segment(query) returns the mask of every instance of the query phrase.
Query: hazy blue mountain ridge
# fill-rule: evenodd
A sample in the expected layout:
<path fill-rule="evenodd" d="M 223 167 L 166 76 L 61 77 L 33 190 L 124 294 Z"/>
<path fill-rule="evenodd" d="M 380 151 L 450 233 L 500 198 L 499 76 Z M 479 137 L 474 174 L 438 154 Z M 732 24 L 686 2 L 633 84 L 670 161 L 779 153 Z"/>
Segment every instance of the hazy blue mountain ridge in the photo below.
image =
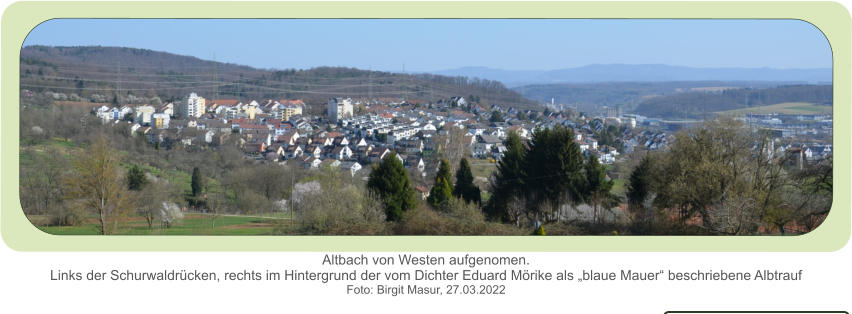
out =
<path fill-rule="evenodd" d="M 832 80 L 832 68 L 796 69 L 760 68 L 738 68 L 734 67 L 716 68 L 703 68 L 657 64 L 593 64 L 579 67 L 553 70 L 505 70 L 483 67 L 467 67 L 431 72 L 439 75 L 478 77 L 484 79 L 500 81 L 510 87 L 534 84 L 611 82 L 708 81 L 774 81 L 830 84 Z"/>

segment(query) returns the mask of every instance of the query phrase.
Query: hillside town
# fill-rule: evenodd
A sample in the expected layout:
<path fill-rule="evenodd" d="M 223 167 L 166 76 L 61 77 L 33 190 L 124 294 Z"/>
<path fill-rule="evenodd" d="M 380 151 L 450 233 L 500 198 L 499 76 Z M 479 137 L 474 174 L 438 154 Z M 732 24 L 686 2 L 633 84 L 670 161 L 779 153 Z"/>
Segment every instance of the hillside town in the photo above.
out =
<path fill-rule="evenodd" d="M 444 146 L 449 145 L 449 133 L 454 130 L 461 134 L 462 150 L 469 153 L 469 157 L 494 161 L 499 159 L 504 149 L 502 142 L 509 132 L 516 132 L 526 140 L 537 127 L 551 127 L 559 124 L 577 128 L 576 141 L 585 153 L 598 155 L 602 163 L 612 163 L 620 152 L 612 146 L 600 145 L 593 135 L 603 127 L 602 119 L 591 119 L 580 125 L 567 114 L 550 112 L 536 121 L 521 121 L 516 118 L 518 109 L 493 106 L 488 111 L 476 104 L 469 104 L 465 98 L 457 97 L 425 106 L 409 104 L 403 100 L 373 101 L 355 101 L 349 98 L 332 98 L 327 104 L 327 116 L 308 116 L 303 114 L 306 104 L 301 100 L 253 100 L 244 102 L 234 99 L 220 99 L 208 100 L 192 92 L 184 102 L 167 104 L 157 107 L 147 105 L 111 107 L 103 106 L 95 109 L 95 113 L 104 123 L 129 124 L 132 134 L 145 137 L 153 145 L 166 148 L 177 146 L 217 146 L 234 139 L 248 158 L 284 164 L 296 163 L 306 168 L 334 167 L 348 171 L 354 176 L 367 164 L 375 163 L 394 151 L 407 168 L 417 169 L 424 175 L 428 173 L 427 160 Z M 626 147 L 644 145 L 655 150 L 665 144 L 666 136 L 665 132 L 638 131 L 624 133 Z M 512 118 L 492 122 L 492 115 L 501 115 Z M 445 140 L 442 144 L 435 139 L 442 134 Z"/>
<path fill-rule="evenodd" d="M 459 96 L 425 105 L 409 103 L 402 99 L 356 100 L 349 98 L 331 98 L 326 105 L 327 116 L 309 116 L 304 114 L 305 102 L 299 99 L 266 100 L 208 99 L 192 92 L 184 101 L 167 103 L 160 106 L 144 105 L 101 106 L 93 110 L 103 123 L 128 124 L 133 135 L 143 136 L 154 146 L 168 148 L 179 146 L 219 146 L 233 139 L 249 159 L 284 164 L 295 163 L 309 169 L 315 169 L 327 166 L 347 171 L 354 177 L 365 165 L 378 162 L 393 151 L 408 169 L 417 169 L 422 176 L 437 168 L 431 156 L 451 143 L 449 133 L 453 131 L 460 135 L 461 149 L 468 157 L 496 162 L 505 150 L 503 142 L 509 132 L 515 132 L 523 139 L 529 139 L 536 128 L 551 128 L 559 124 L 575 130 L 574 140 L 585 156 L 594 155 L 603 164 L 614 164 L 621 154 L 634 152 L 637 148 L 651 151 L 665 148 L 672 139 L 672 132 L 693 125 L 697 122 L 668 121 L 631 114 L 618 114 L 609 110 L 605 116 L 590 116 L 568 110 L 557 111 L 548 109 L 541 113 L 496 105 L 486 109 Z M 832 145 L 811 139 L 832 135 L 831 115 L 748 114 L 743 118 L 751 127 L 771 130 L 778 153 L 798 152 L 803 160 L 816 161 L 830 155 Z M 608 131 L 614 131 L 605 142 L 597 138 Z"/>

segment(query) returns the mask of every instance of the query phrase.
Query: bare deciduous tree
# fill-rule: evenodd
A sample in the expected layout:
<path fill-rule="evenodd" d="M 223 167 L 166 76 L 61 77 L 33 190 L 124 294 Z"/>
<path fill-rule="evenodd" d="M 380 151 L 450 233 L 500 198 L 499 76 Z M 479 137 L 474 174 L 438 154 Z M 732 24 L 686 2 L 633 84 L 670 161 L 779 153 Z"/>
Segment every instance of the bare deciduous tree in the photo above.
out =
<path fill-rule="evenodd" d="M 103 137 L 99 137 L 80 155 L 73 161 L 72 174 L 67 177 L 66 187 L 68 188 L 67 194 L 75 205 L 95 214 L 98 220 L 99 234 L 106 234 L 115 230 L 118 226 L 119 218 L 129 210 L 131 204 L 126 183 L 123 179 L 119 165 L 119 158 Z"/>

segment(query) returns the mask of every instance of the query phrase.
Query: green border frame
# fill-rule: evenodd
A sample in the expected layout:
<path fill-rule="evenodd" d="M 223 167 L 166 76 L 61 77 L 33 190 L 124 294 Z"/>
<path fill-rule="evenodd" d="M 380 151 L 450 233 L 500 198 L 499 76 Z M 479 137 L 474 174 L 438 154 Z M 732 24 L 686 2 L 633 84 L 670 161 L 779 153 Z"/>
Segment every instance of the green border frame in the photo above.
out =
<path fill-rule="evenodd" d="M 843 248 L 850 236 L 850 143 L 850 88 L 851 83 L 850 16 L 846 8 L 833 2 L 572 2 L 206 2 L 18 2 L 8 7 L 2 17 L 2 106 L 0 113 L 0 146 L 2 150 L 0 157 L 0 232 L 5 243 L 12 249 L 26 251 L 527 251 L 550 252 L 583 251 L 831 251 Z M 771 19 L 799 19 L 813 24 L 823 32 L 832 47 L 834 76 L 834 151 L 835 168 L 834 185 L 842 187 L 834 192 L 832 210 L 823 225 L 808 234 L 797 236 L 580 236 L 550 237 L 436 236 L 56 236 L 39 231 L 24 216 L 19 200 L 19 75 L 20 49 L 27 34 L 40 23 L 53 18 L 550 18 Z"/>

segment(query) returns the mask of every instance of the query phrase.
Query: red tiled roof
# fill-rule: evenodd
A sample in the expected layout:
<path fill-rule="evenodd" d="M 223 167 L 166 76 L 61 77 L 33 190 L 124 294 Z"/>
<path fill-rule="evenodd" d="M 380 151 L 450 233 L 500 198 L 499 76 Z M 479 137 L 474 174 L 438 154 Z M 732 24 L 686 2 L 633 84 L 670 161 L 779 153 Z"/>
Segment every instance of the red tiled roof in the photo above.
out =
<path fill-rule="evenodd" d="M 245 118 L 238 118 L 236 119 L 232 119 L 230 122 L 233 124 L 254 124 L 254 120 Z"/>
<path fill-rule="evenodd" d="M 300 99 L 296 99 L 290 100 L 284 99 L 279 101 L 280 104 L 288 106 L 292 106 L 296 105 L 300 106 L 304 106 L 304 101 Z"/>
<path fill-rule="evenodd" d="M 246 143 L 245 146 L 245 150 L 249 152 L 262 152 L 265 148 L 265 144 L 263 143 Z"/>
<path fill-rule="evenodd" d="M 239 103 L 240 102 L 236 99 L 215 99 L 217 100 L 213 100 L 212 103 L 224 106 L 233 106 Z"/>
<path fill-rule="evenodd" d="M 240 123 L 239 126 L 240 129 L 262 129 L 267 130 L 269 129 L 268 126 L 264 125 L 252 124 L 246 124 Z"/>

